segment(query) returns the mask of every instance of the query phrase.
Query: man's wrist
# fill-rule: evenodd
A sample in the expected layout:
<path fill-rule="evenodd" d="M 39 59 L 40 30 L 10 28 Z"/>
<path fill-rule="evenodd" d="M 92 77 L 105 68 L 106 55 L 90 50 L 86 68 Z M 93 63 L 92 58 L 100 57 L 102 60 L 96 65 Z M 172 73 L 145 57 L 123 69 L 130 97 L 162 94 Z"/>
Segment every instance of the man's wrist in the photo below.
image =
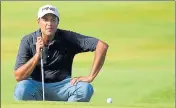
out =
<path fill-rule="evenodd" d="M 38 59 L 40 57 L 40 53 L 38 52 L 37 51 L 35 55 Z"/>
<path fill-rule="evenodd" d="M 89 75 L 88 78 L 90 82 L 92 82 L 94 78 L 92 78 L 94 77 Z"/>

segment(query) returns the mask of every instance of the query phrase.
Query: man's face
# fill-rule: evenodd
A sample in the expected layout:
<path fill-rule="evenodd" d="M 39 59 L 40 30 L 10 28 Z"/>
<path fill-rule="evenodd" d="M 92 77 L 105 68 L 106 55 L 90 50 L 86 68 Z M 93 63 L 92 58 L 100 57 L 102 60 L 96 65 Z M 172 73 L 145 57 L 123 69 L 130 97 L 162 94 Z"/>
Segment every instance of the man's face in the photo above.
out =
<path fill-rule="evenodd" d="M 42 17 L 43 18 L 38 19 L 38 23 L 41 29 L 42 34 L 43 34 L 47 36 L 53 36 L 55 33 L 57 29 L 58 23 L 59 22 L 57 16 L 56 16 L 52 14 L 47 14 Z"/>

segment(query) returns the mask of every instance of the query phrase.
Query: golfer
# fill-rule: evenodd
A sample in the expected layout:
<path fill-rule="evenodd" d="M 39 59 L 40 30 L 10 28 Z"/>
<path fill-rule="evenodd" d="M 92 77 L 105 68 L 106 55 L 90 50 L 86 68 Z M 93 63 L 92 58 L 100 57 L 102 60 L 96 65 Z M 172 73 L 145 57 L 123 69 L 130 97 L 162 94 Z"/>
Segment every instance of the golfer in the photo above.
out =
<path fill-rule="evenodd" d="M 59 13 L 56 7 L 51 5 L 46 5 L 39 8 L 37 21 L 40 28 L 37 30 L 23 37 L 20 44 L 19 49 L 16 60 L 16 63 L 14 69 L 14 75 L 17 82 L 14 92 L 14 96 L 15 100 L 38 100 L 38 101 L 42 100 L 43 95 L 42 94 L 42 83 L 41 64 L 40 60 L 43 59 L 44 81 L 45 100 L 50 101 L 56 101 L 79 102 L 89 102 L 92 96 L 94 91 L 92 85 L 90 84 L 95 78 L 104 64 L 106 54 L 108 49 L 108 45 L 104 42 L 96 38 L 89 36 L 85 36 L 81 34 L 72 31 L 59 29 L 57 28 L 60 20 Z M 74 57 L 76 54 L 84 52 L 94 52 L 95 52 L 92 66 L 90 72 L 87 76 L 80 76 L 72 78 L 72 65 Z M 42 52 L 42 58 L 40 57 Z"/>

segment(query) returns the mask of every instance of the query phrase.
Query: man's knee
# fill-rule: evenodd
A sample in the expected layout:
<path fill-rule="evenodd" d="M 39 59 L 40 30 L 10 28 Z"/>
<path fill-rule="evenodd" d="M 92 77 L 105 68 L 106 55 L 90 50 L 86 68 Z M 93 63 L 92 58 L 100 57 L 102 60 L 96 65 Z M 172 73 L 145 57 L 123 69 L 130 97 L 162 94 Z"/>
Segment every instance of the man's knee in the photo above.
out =
<path fill-rule="evenodd" d="M 93 86 L 89 83 L 83 82 L 79 82 L 78 85 L 80 88 L 81 93 L 82 91 L 82 97 L 81 101 L 85 102 L 89 102 L 93 94 L 94 90 L 93 91 Z"/>
<path fill-rule="evenodd" d="M 31 81 L 27 80 L 23 80 L 23 81 L 18 82 L 15 88 L 14 94 L 14 98 L 17 100 L 36 100 L 36 93 L 35 95 L 36 90 L 35 86 Z"/>

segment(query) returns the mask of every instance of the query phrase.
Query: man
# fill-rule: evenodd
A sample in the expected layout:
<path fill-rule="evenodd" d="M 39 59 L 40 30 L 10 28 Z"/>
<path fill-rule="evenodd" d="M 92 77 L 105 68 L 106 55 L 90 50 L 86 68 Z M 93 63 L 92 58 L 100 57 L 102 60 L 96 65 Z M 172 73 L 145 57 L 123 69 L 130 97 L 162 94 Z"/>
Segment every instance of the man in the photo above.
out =
<path fill-rule="evenodd" d="M 56 29 L 59 23 L 59 15 L 58 11 L 55 6 L 50 5 L 46 5 L 39 8 L 38 15 L 38 22 L 40 29 L 28 35 L 23 37 L 21 41 L 17 58 L 14 71 L 15 78 L 18 82 L 15 88 L 14 95 L 15 100 L 42 100 L 42 83 L 40 58 L 40 54 L 43 53 L 43 58 L 45 90 L 45 99 L 49 101 L 57 101 L 80 102 L 89 102 L 92 96 L 93 92 L 93 88 L 90 83 L 92 82 L 99 72 L 104 62 L 108 46 L 105 42 L 89 36 L 85 36 L 74 32 L 60 29 Z M 95 54 L 92 68 L 88 76 L 82 76 L 71 78 L 72 64 L 74 56 L 79 53 L 83 52 L 87 52 L 89 51 L 95 51 Z"/>

